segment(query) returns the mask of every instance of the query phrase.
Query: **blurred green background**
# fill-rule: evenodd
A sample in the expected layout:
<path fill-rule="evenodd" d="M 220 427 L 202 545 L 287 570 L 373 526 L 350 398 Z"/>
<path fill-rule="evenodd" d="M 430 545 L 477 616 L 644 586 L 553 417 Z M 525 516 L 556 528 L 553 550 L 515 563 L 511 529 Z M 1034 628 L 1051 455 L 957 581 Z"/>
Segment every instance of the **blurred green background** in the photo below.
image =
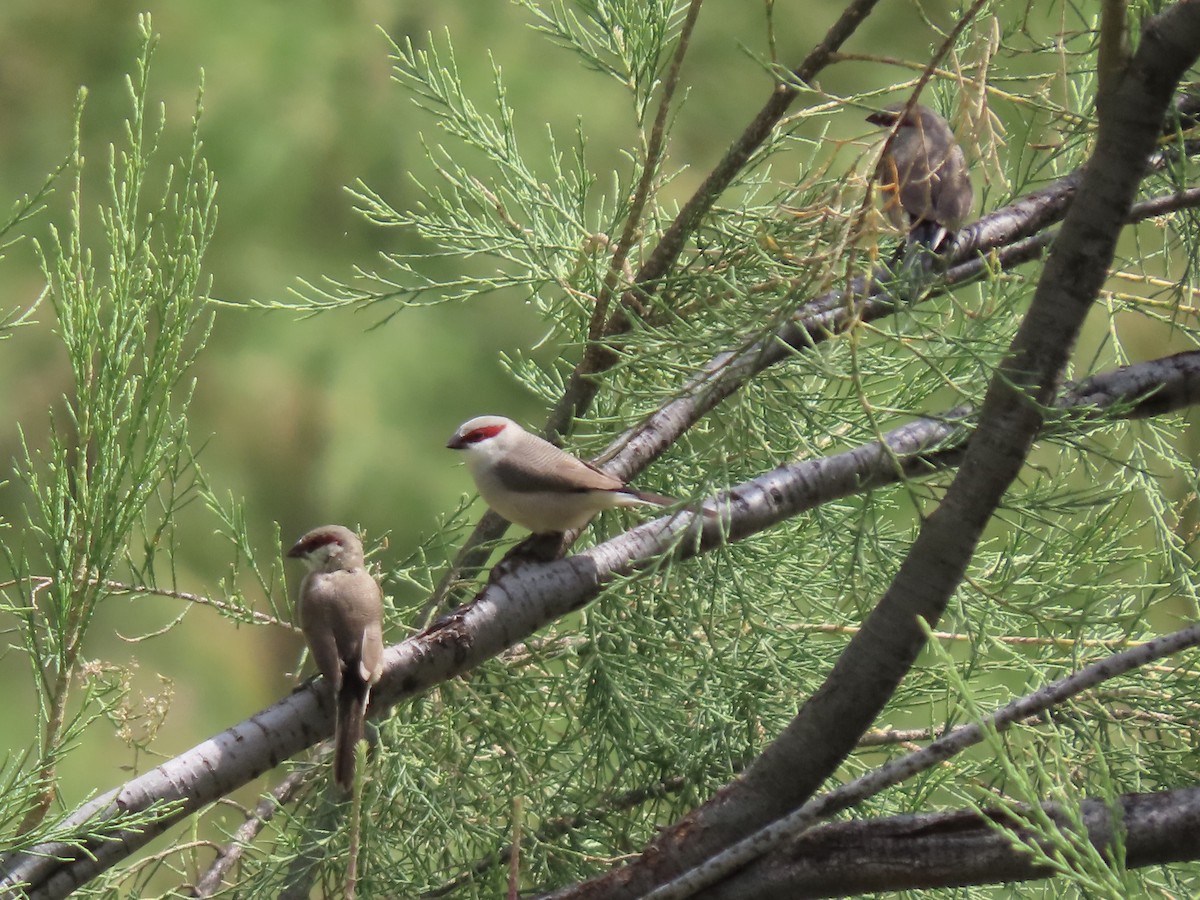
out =
<path fill-rule="evenodd" d="M 151 79 L 151 97 L 165 104 L 168 126 L 158 171 L 184 149 L 201 69 L 205 75 L 203 145 L 219 183 L 217 232 L 207 262 L 215 296 L 230 301 L 285 301 L 298 280 L 350 279 L 354 265 L 375 269 L 378 253 L 416 249 L 412 235 L 372 227 L 355 214 L 344 187 L 360 179 L 400 209 L 419 200 L 409 174 L 428 178 L 419 132 L 436 141 L 438 131 L 391 79 L 387 39 L 425 44 L 429 33 L 451 33 L 462 75 L 482 107 L 490 98 L 493 59 L 502 69 L 525 149 L 536 160 L 549 126 L 565 147 L 581 118 L 594 172 L 625 168 L 636 137 L 627 92 L 532 32 L 529 12 L 505 2 L 442 0 L 436 3 L 336 2 L 70 2 L 9 0 L 0 9 L 0 203 L 34 190 L 69 147 L 73 103 L 80 84 L 89 89 L 84 125 L 85 203 L 92 210 L 105 198 L 108 147 L 120 141 L 129 105 L 125 79 L 137 59 L 137 13 L 151 11 L 159 43 Z M 269 554 L 277 522 L 286 543 L 314 525 L 335 520 L 392 536 L 385 560 L 401 557 L 469 490 L 469 479 L 442 444 L 459 421 L 493 411 L 539 426 L 547 411 L 502 370 L 499 353 L 533 348 L 543 329 L 523 296 L 502 296 L 406 312 L 373 330 L 392 308 L 302 318 L 292 313 L 220 309 L 211 343 L 199 362 L 190 431 L 212 485 L 246 501 L 253 538 Z M 280 629 L 239 627 L 201 607 L 165 636 L 134 644 L 121 639 L 159 629 L 182 611 L 176 600 L 116 598 L 104 608 L 86 655 L 121 665 L 138 664 L 137 689 L 157 692 L 156 672 L 174 682 L 173 704 L 154 748 L 169 756 L 251 714 L 289 689 L 301 640 Z M 683 199 L 769 95 L 770 81 L 754 55 L 767 54 L 764 5 L 743 0 L 713 0 L 705 5 L 684 76 L 688 89 L 669 150 L 671 168 L 690 167 L 670 188 L 670 197 Z M 0 349 L 0 455 L 14 458 L 18 423 L 36 444 L 44 439 L 50 409 L 70 385 L 48 306 Z M 179 588 L 211 595 L 231 556 L 210 515 L 197 502 L 179 520 L 184 549 L 176 562 Z M 67 758 L 63 797 L 67 803 L 123 780 L 131 755 L 108 728 L 91 729 L 92 751 Z M 887 54 L 905 32 L 906 57 L 920 58 L 937 38 L 903 3 L 880 9 L 848 49 Z M 795 65 L 844 5 L 840 1 L 780 4 L 775 11 L 779 60 Z M 17 754 L 32 741 L 32 695 L 25 659 L 11 651 L 0 663 L 10 705 L 0 721 L 0 750 Z M 0 262 L 0 307 L 29 303 L 43 286 L 30 245 L 22 242 Z M 893 68 L 855 62 L 830 69 L 823 85 L 835 93 L 881 86 L 899 79 Z M 34 237 L 66 218 L 64 184 L 47 212 L 28 227 Z M 21 522 L 19 489 L 0 489 L 0 512 L 7 522 Z M 861 116 L 848 116 L 843 136 L 863 135 Z M 392 591 L 399 613 L 416 598 Z M 780 166 L 773 176 L 784 181 L 803 174 Z M 941 15 L 954 4 L 935 3 L 926 10 Z"/>

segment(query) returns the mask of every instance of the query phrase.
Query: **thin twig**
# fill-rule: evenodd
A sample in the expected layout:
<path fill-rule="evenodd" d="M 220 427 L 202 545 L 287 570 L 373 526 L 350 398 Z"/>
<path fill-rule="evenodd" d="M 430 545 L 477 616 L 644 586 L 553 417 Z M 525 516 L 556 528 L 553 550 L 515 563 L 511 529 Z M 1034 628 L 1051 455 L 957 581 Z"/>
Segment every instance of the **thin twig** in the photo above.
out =
<path fill-rule="evenodd" d="M 625 219 L 625 225 L 613 253 L 605 280 L 595 306 L 588 330 L 589 353 L 599 349 L 599 342 L 609 334 L 627 327 L 615 323 L 624 316 L 622 312 L 615 313 L 613 323 L 608 320 L 608 311 L 620 274 L 624 270 L 638 230 L 642 224 L 642 218 L 661 159 L 670 109 L 674 98 L 683 61 L 686 55 L 703 0 L 691 0 L 663 86 L 656 116 L 651 131 L 641 176 Z M 590 368 L 586 356 L 580 367 Z"/>
<path fill-rule="evenodd" d="M 236 617 L 248 618 L 257 623 L 280 627 L 300 634 L 300 629 L 291 623 L 258 611 L 238 606 L 225 601 L 190 592 L 140 585 L 132 585 L 107 579 L 99 584 L 118 594 L 136 594 L 158 596 L 186 601 L 194 604 L 208 606 L 228 613 Z"/>
<path fill-rule="evenodd" d="M 238 862 L 262 829 L 267 825 L 278 810 L 292 801 L 299 793 L 312 769 L 302 768 L 293 771 L 267 795 L 261 799 L 252 812 L 234 834 L 230 842 L 219 851 L 216 858 L 191 891 L 191 896 L 199 898 L 210 897 L 219 889 L 228 871 Z"/>

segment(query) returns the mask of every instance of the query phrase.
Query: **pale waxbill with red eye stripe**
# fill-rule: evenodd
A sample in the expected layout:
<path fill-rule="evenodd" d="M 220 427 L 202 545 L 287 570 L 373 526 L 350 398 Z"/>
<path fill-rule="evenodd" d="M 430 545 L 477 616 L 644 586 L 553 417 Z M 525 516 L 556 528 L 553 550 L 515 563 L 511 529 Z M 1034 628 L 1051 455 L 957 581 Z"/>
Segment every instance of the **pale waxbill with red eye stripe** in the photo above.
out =
<path fill-rule="evenodd" d="M 297 604 L 301 628 L 318 669 L 330 685 L 336 704 L 334 783 L 347 792 L 353 785 L 356 747 L 363 734 L 371 687 L 379 681 L 382 671 L 382 597 L 379 585 L 365 567 L 363 546 L 357 534 L 344 526 L 330 525 L 310 530 L 287 552 L 288 557 L 302 559 L 309 569 L 300 585 Z"/>
<path fill-rule="evenodd" d="M 949 125 L 943 117 L 924 105 L 915 104 L 905 113 L 905 104 L 896 104 L 866 117 L 869 123 L 896 130 L 890 146 L 880 158 L 875 175 L 884 199 L 884 211 L 896 226 L 907 229 L 909 243 L 921 243 L 938 252 L 970 214 L 973 201 L 973 191 L 964 155 Z"/>
<path fill-rule="evenodd" d="M 447 443 L 448 448 L 462 451 L 480 494 L 490 508 L 509 521 L 528 529 L 536 535 L 557 533 L 583 528 L 600 510 L 639 505 L 668 506 L 677 502 L 668 497 L 639 491 L 567 453 L 545 440 L 528 432 L 510 419 L 498 416 L 479 416 L 462 424 Z"/>

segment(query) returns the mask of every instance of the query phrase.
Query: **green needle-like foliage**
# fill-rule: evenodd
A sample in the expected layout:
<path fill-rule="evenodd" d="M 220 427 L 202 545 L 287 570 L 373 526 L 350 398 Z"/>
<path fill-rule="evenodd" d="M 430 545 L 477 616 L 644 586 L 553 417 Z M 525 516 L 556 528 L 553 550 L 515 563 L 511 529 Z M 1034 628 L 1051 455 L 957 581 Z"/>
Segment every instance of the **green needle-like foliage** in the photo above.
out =
<path fill-rule="evenodd" d="M 496 51 L 487 85 L 472 82 L 449 34 L 392 43 L 393 78 L 424 131 L 418 202 L 402 203 L 360 180 L 350 200 L 386 246 L 398 232 L 412 238 L 349 276 L 303 284 L 293 301 L 258 304 L 311 316 L 368 308 L 374 326 L 396 327 L 435 303 L 531 305 L 544 327 L 538 346 L 494 348 L 513 379 L 567 421 L 550 422 L 569 451 L 590 459 L 656 411 L 703 393 L 695 377 L 778 352 L 779 359 L 749 377 L 636 474 L 637 485 L 694 502 L 797 461 L 814 461 L 879 441 L 894 428 L 964 406 L 978 409 L 1030 305 L 1043 261 L 1017 267 L 988 254 L 977 279 L 945 289 L 920 281 L 885 313 L 840 320 L 852 281 L 890 258 L 899 240 L 866 199 L 879 144 L 867 146 L 864 112 L 905 97 L 930 62 L 923 101 L 948 116 L 976 169 L 977 214 L 989 213 L 1079 170 L 1095 145 L 1095 22 L 1084 8 L 990 3 L 932 64 L 926 44 L 829 64 L 884 67 L 896 89 L 785 74 L 770 2 L 762 49 L 750 48 L 763 85 L 733 129 L 684 99 L 720 66 L 694 66 L 687 2 L 518 1 L 553 57 L 593 73 L 589 88 L 619 93 L 630 138 L 613 165 L 600 169 L 585 97 L 571 139 L 523 126 Z M 322 753 L 281 764 L 290 777 L 235 837 L 243 818 L 203 812 L 146 863 L 107 871 L 84 888 L 96 894 L 148 892 L 166 878 L 194 885 L 212 861 L 203 841 L 220 828 L 239 864 L 222 875 L 232 897 L 344 895 L 351 869 L 359 897 L 493 897 L 557 889 L 613 870 L 752 766 L 819 690 L 900 569 L 951 480 L 931 451 L 929 468 L 875 490 L 849 491 L 758 533 L 683 560 L 684 543 L 607 582 L 599 596 L 469 673 L 405 700 L 381 720 L 351 803 L 326 791 Z M 185 416 L 209 326 L 201 261 L 213 230 L 213 184 L 197 140 L 164 180 L 150 175 L 163 126 L 145 114 L 152 41 L 146 19 L 125 146 L 110 157 L 111 191 L 90 241 L 77 136 L 71 220 L 38 246 L 71 380 L 44 444 L 27 434 L 17 471 L 30 497 L 22 537 L 4 548 L 12 574 L 3 599 L 38 689 L 40 741 L 0 770 L 0 850 L 49 839 L 56 766 L 89 721 L 116 713 L 124 681 L 84 667 L 88 633 L 100 603 L 132 584 L 217 608 L 224 626 L 287 625 L 279 544 L 257 549 L 244 501 L 196 471 Z M 1183 415 L 1133 419 L 1128 401 L 1097 414 L 1049 407 L 1035 447 L 988 525 L 942 618 L 868 734 L 831 775 L 843 783 L 1120 647 L 1145 641 L 1197 617 L 1197 470 Z M 961 807 L 1006 811 L 1005 838 L 1056 873 L 1049 885 L 948 888 L 942 897 L 1189 895 L 1200 889 L 1198 865 L 1135 868 L 1121 843 L 1104 854 L 1037 808 L 1053 800 L 1076 827 L 1082 801 L 1196 784 L 1199 681 L 1192 659 L 1182 658 L 1104 682 L 1037 722 L 1025 722 L 856 806 L 856 819 Z M 1065 378 L 1076 379 L 1198 345 L 1196 215 L 1186 207 L 1129 229 Z M 385 592 L 434 594 L 481 508 L 464 499 L 413 548 L 370 533 L 370 562 L 383 570 Z M 183 594 L 172 581 L 177 513 L 200 496 L 231 557 L 221 600 Z M 711 194 L 681 148 L 686 125 L 736 134 L 781 95 L 793 103 L 761 142 L 729 149 L 742 163 Z M 1165 134 L 1142 197 L 1177 197 L 1197 179 L 1185 126 Z M 604 513 L 572 549 L 589 548 L 626 530 L 642 512 Z M 781 351 L 788 322 L 819 297 L 827 317 Z M 411 610 L 388 608 L 388 637 L 399 641 L 426 623 Z M 452 579 L 464 598 L 486 583 L 464 568 Z M 975 426 L 956 412 L 954 445 Z M 705 201 L 692 221 L 677 218 L 695 196 Z M 396 474 L 397 514 L 408 485 Z M 245 582 L 270 606 L 259 612 Z"/>
<path fill-rule="evenodd" d="M 79 149 L 83 93 L 76 112 L 74 149 L 67 168 L 73 178 L 69 225 L 51 228 L 49 241 L 36 245 L 70 375 L 70 390 L 51 410 L 49 441 L 44 447 L 23 433 L 17 472 L 29 495 L 22 538 L 3 547 L 12 576 L 3 604 L 18 624 L 19 645 L 26 654 L 38 688 L 40 742 L 34 752 L 36 779 L 23 790 L 5 791 L 5 810 L 29 806 L 26 815 L 3 815 L 8 840 L 20 839 L 39 824 L 53 797 L 58 758 L 69 750 L 86 724 L 115 702 L 109 690 L 88 688 L 79 702 L 69 700 L 77 681 L 94 677 L 85 670 L 87 639 L 97 609 L 113 592 L 113 579 L 154 584 L 157 557 L 171 548 L 173 521 L 190 490 L 192 461 L 185 415 L 194 387 L 188 371 L 207 340 L 210 318 L 204 305 L 208 282 L 200 267 L 215 224 L 215 182 L 200 154 L 199 104 L 190 147 L 178 164 L 157 175 L 151 171 L 165 119 L 147 116 L 148 77 L 155 43 L 148 18 L 142 21 L 143 50 L 129 88 L 132 110 L 122 147 L 113 149 L 108 163 L 109 195 L 92 227 L 84 192 L 85 164 Z"/>

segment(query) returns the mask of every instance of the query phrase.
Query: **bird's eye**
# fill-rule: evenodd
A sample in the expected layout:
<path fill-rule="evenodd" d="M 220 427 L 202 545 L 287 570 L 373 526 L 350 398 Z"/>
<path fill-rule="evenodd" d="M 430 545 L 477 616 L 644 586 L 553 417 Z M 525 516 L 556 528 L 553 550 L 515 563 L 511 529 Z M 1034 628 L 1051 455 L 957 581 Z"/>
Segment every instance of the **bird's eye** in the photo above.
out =
<path fill-rule="evenodd" d="M 463 440 L 464 444 L 473 444 L 494 437 L 506 427 L 502 424 L 481 427 L 473 430 L 464 435 Z"/>
<path fill-rule="evenodd" d="M 338 538 L 325 535 L 319 535 L 314 540 L 308 551 L 309 553 L 320 551 L 329 554 L 341 549 L 342 543 Z"/>

